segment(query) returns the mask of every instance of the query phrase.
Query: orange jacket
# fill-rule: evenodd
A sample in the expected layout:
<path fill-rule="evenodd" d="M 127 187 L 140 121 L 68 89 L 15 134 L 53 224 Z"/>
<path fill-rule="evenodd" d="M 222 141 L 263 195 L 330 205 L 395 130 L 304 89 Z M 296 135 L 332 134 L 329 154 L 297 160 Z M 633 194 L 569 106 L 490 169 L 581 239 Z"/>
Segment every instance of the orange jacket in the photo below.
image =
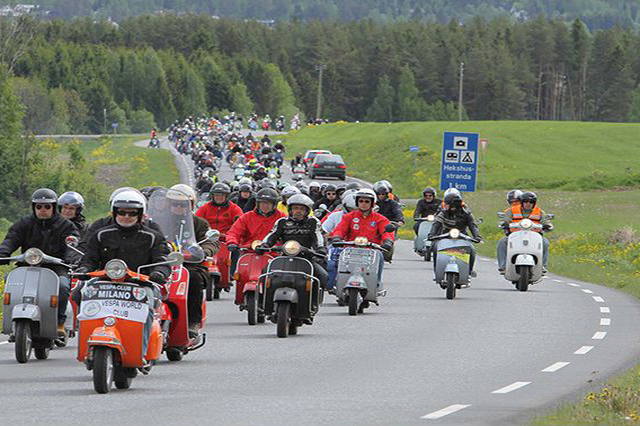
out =
<path fill-rule="evenodd" d="M 511 223 L 517 223 L 526 218 L 537 224 L 540 224 L 542 219 L 542 210 L 536 205 L 532 210 L 526 217 L 522 210 L 522 207 L 519 203 L 511 207 L 512 219 Z M 521 230 L 520 228 L 516 228 L 510 227 L 510 231 L 513 232 Z M 540 232 L 540 229 L 535 231 Z"/>

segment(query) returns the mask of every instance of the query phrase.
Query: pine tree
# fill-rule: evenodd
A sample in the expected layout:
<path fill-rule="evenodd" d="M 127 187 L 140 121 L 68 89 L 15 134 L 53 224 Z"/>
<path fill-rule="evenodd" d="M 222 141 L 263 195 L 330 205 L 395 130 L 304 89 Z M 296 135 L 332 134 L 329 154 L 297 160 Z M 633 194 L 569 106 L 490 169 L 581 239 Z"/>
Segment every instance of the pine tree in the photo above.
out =
<path fill-rule="evenodd" d="M 389 78 L 386 74 L 381 76 L 378 82 L 376 93 L 376 97 L 374 98 L 373 102 L 367 111 L 367 120 L 372 121 L 382 121 L 393 122 L 394 91 Z"/>

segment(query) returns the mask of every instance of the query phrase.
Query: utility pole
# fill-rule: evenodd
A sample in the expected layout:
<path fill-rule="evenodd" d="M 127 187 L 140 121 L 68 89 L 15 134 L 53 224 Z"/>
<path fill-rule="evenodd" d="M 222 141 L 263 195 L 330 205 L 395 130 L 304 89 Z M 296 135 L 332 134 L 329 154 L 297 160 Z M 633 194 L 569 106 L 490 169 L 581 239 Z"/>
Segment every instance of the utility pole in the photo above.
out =
<path fill-rule="evenodd" d="M 319 73 L 318 79 L 317 106 L 316 113 L 316 117 L 314 118 L 318 119 L 321 117 L 322 97 L 322 85 L 323 71 L 326 67 L 326 65 L 324 64 L 318 64 L 315 68 Z"/>
<path fill-rule="evenodd" d="M 464 68 L 464 62 L 460 62 L 459 81 L 459 100 L 458 98 L 459 121 L 462 121 L 463 103 L 463 90 Z"/>
<path fill-rule="evenodd" d="M 106 134 L 107 132 L 107 110 L 105 107 L 103 110 L 104 121 L 103 126 L 103 134 Z"/>

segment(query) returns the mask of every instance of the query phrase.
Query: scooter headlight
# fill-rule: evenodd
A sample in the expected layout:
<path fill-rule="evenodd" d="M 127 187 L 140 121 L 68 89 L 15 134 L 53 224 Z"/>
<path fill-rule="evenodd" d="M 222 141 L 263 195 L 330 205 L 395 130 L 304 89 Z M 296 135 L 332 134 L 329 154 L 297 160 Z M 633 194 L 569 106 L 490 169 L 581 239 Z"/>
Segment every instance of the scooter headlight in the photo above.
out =
<path fill-rule="evenodd" d="M 127 270 L 127 266 L 125 262 L 119 259 L 114 259 L 107 262 L 105 266 L 105 271 L 107 275 L 110 279 L 115 280 L 122 279 L 126 274 Z"/>
<path fill-rule="evenodd" d="M 450 230 L 449 235 L 452 239 L 455 239 L 459 238 L 460 234 L 460 232 L 459 230 L 454 228 Z"/>
<path fill-rule="evenodd" d="M 368 239 L 365 237 L 356 237 L 354 241 L 355 245 L 362 246 L 367 245 L 368 243 Z"/>
<path fill-rule="evenodd" d="M 427 217 L 427 221 L 431 222 L 435 221 L 435 216 L 433 215 L 428 215 Z"/>
<path fill-rule="evenodd" d="M 533 222 L 529 219 L 524 219 L 520 221 L 520 228 L 525 229 L 529 229 L 533 227 Z"/>
<path fill-rule="evenodd" d="M 36 248 L 29 248 L 25 253 L 25 262 L 30 265 L 36 265 L 40 264 L 43 260 L 44 256 L 44 253 L 40 250 Z"/>
<path fill-rule="evenodd" d="M 291 256 L 295 256 L 299 254 L 301 250 L 301 246 L 299 242 L 292 240 L 288 240 L 283 246 L 283 252 L 287 255 Z"/>

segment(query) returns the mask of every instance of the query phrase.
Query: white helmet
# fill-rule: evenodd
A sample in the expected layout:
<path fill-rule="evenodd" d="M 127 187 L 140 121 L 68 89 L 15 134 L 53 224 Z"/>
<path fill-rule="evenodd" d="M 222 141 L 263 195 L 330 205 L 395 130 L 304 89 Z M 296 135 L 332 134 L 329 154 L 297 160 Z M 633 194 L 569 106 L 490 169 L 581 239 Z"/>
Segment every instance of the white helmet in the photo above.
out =
<path fill-rule="evenodd" d="M 194 190 L 191 186 L 184 184 L 176 184 L 170 188 L 170 189 L 167 193 L 167 198 L 171 199 L 182 200 L 189 200 L 195 205 L 197 198 L 196 194 Z"/>
<path fill-rule="evenodd" d="M 308 196 L 304 194 L 299 193 L 291 196 L 287 201 L 287 207 L 289 208 L 294 205 L 301 205 L 307 207 L 310 211 L 313 207 L 314 203 Z"/>
<path fill-rule="evenodd" d="M 314 181 L 313 181 L 311 182 L 310 182 L 308 186 L 310 190 L 312 188 L 316 188 L 320 189 L 320 184 L 318 182 Z"/>
<path fill-rule="evenodd" d="M 118 188 L 112 192 L 109 198 L 109 203 L 111 204 L 115 196 L 122 192 L 129 191 L 135 191 L 141 194 L 140 191 L 135 188 L 131 187 L 120 187 L 122 188 Z"/>
<path fill-rule="evenodd" d="M 462 199 L 462 195 L 460 192 L 457 188 L 451 187 L 446 190 L 443 195 L 443 199 L 449 194 L 455 194 L 461 197 Z"/>
<path fill-rule="evenodd" d="M 342 197 L 342 202 L 343 208 L 347 211 L 351 211 L 356 209 L 357 207 L 355 191 L 353 192 L 348 193 Z"/>
<path fill-rule="evenodd" d="M 290 197 L 296 194 L 301 194 L 301 191 L 297 187 L 290 185 L 282 189 L 281 194 L 282 197 Z"/>
<path fill-rule="evenodd" d="M 119 208 L 126 208 L 137 209 L 141 210 L 141 216 L 146 213 L 146 199 L 139 191 L 135 190 L 126 190 L 128 191 L 123 191 L 114 196 L 111 202 L 111 209 L 114 213 Z"/>
<path fill-rule="evenodd" d="M 355 201 L 357 206 L 358 199 L 361 198 L 368 198 L 372 200 L 372 208 L 375 203 L 377 198 L 376 194 L 372 189 L 368 188 L 364 188 L 359 190 L 358 191 L 355 195 Z"/>

